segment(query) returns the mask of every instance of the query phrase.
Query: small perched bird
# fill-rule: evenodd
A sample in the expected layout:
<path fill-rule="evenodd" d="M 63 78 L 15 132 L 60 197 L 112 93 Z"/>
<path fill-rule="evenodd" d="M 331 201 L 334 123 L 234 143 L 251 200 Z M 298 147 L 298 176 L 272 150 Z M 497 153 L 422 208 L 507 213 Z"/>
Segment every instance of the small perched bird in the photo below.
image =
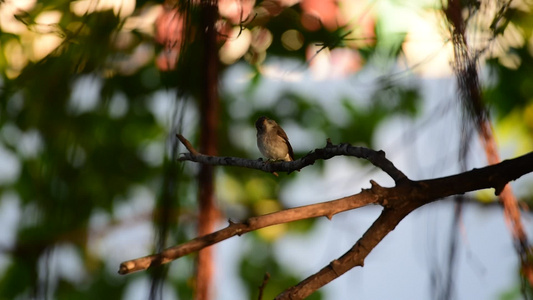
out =
<path fill-rule="evenodd" d="M 255 124 L 257 131 L 257 145 L 261 153 L 270 160 L 294 161 L 294 157 L 293 150 L 290 144 L 287 136 L 283 129 L 274 121 L 263 116 L 263 117 L 258 118 Z"/>

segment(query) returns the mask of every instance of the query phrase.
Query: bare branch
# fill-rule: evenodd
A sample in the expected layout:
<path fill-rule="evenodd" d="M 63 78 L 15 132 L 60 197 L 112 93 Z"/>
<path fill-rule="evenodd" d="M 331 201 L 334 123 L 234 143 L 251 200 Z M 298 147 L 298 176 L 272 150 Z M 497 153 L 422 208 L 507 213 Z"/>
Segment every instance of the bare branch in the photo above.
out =
<path fill-rule="evenodd" d="M 395 180 L 395 187 L 385 188 L 371 180 L 372 187 L 358 194 L 327 202 L 289 209 L 257 217 L 252 217 L 241 223 L 230 222 L 229 226 L 221 230 L 194 239 L 186 243 L 169 248 L 160 253 L 124 262 L 120 266 L 119 274 L 127 274 L 154 266 L 165 264 L 190 253 L 197 251 L 231 237 L 269 226 L 310 218 L 325 216 L 330 219 L 337 213 L 371 204 L 379 204 L 384 207 L 382 214 L 352 248 L 341 257 L 297 285 L 289 288 L 275 299 L 303 299 L 318 289 L 356 266 L 363 266 L 364 260 L 372 250 L 408 214 L 423 205 L 448 196 L 462 194 L 471 191 L 487 188 L 494 188 L 496 195 L 500 193 L 507 183 L 533 171 L 533 152 L 517 158 L 504 161 L 498 164 L 442 178 L 418 181 L 411 181 L 386 158 L 384 152 L 346 144 L 334 145 L 328 140 L 326 147 L 314 150 L 304 157 L 292 162 L 284 162 L 266 163 L 261 160 L 253 160 L 231 157 L 221 157 L 209 156 L 198 153 L 183 136 L 177 135 L 181 142 L 185 145 L 189 152 L 180 157 L 180 161 L 188 160 L 211 165 L 225 165 L 246 167 L 269 172 L 282 171 L 291 172 L 312 164 L 319 159 L 328 159 L 338 155 L 352 156 L 366 159 L 384 171 Z"/>
<path fill-rule="evenodd" d="M 230 222 L 228 227 L 210 234 L 196 238 L 186 243 L 166 249 L 160 253 L 124 262 L 120 266 L 119 274 L 127 274 L 170 262 L 178 258 L 209 246 L 234 236 L 269 226 L 310 218 L 325 216 L 330 219 L 337 213 L 357 208 L 371 204 L 379 204 L 385 208 L 382 214 L 351 250 L 318 273 L 287 291 L 293 298 L 279 298 L 283 299 L 302 299 L 294 296 L 304 290 L 309 294 L 353 267 L 358 265 L 362 266 L 364 259 L 386 234 L 391 231 L 402 219 L 412 211 L 423 205 L 451 195 L 462 194 L 471 191 L 493 187 L 498 194 L 507 183 L 533 171 L 533 152 L 523 156 L 494 165 L 451 176 L 434 179 L 418 181 L 405 181 L 400 185 L 390 188 L 382 187 L 372 181 L 372 189 L 364 189 L 361 193 L 336 200 L 289 209 L 261 216 L 250 218 L 243 222 L 237 223 Z"/>
<path fill-rule="evenodd" d="M 431 180 L 415 181 L 393 188 L 372 189 L 381 201 L 385 208 L 380 216 L 351 249 L 338 259 L 333 261 L 321 270 L 301 282 L 297 285 L 289 288 L 279 295 L 276 300 L 288 299 L 293 300 L 306 298 L 321 287 L 335 279 L 354 267 L 364 265 L 364 260 L 374 247 L 391 231 L 397 226 L 402 219 L 417 208 L 446 196 L 461 194 L 480 189 L 494 187 L 497 195 L 507 183 L 520 177 L 525 174 L 533 172 L 533 152 L 523 156 L 494 165 L 451 176 Z"/>
<path fill-rule="evenodd" d="M 364 260 L 369 253 L 389 232 L 393 230 L 396 226 L 410 211 L 385 209 L 380 216 L 366 232 L 363 236 L 351 249 L 338 259 L 334 260 L 318 272 L 307 278 L 298 284 L 286 290 L 275 298 L 276 300 L 281 299 L 304 299 L 321 287 L 340 276 L 354 267 L 364 265 Z"/>
<path fill-rule="evenodd" d="M 365 159 L 386 173 L 398 184 L 409 180 L 406 175 L 396 168 L 385 156 L 385 152 L 372 150 L 367 148 L 353 146 L 349 144 L 344 144 L 334 145 L 328 140 L 326 147 L 316 149 L 305 156 L 295 161 L 289 162 L 266 162 L 261 159 L 255 160 L 233 157 L 225 157 L 211 156 L 200 154 L 191 146 L 190 142 L 181 135 L 177 135 L 180 140 L 186 147 L 190 153 L 185 153 L 178 159 L 181 161 L 192 161 L 204 164 L 215 165 L 236 166 L 260 170 L 271 173 L 276 172 L 291 172 L 299 170 L 307 166 L 312 165 L 318 160 L 326 160 L 336 156 L 350 156 Z"/>
<path fill-rule="evenodd" d="M 143 270 L 156 265 L 165 264 L 188 254 L 192 253 L 219 242 L 234 236 L 243 234 L 266 227 L 299 220 L 319 217 L 324 216 L 331 219 L 335 214 L 374 203 L 378 200 L 367 190 L 363 190 L 361 193 L 336 200 L 284 210 L 261 216 L 256 217 L 252 217 L 243 222 L 235 223 L 231 221 L 227 227 L 215 232 L 192 240 L 183 244 L 168 248 L 160 253 L 124 262 L 120 266 L 119 274 L 128 274 L 137 271 Z"/>

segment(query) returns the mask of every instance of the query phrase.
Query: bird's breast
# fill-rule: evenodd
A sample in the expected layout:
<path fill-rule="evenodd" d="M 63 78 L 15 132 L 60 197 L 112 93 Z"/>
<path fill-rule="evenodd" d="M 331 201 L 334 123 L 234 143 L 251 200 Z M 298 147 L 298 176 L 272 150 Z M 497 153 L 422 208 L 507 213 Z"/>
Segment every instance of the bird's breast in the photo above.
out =
<path fill-rule="evenodd" d="M 289 161 L 291 160 L 288 154 L 288 148 L 285 140 L 277 135 L 267 134 L 258 135 L 257 141 L 257 145 L 260 151 L 266 158 L 276 160 L 284 160 Z"/>

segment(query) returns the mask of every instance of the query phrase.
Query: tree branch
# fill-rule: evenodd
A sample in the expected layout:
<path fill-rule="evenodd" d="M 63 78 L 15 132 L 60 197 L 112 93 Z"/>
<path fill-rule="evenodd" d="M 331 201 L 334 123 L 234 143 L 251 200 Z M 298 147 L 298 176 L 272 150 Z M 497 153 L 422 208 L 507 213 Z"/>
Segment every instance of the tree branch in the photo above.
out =
<path fill-rule="evenodd" d="M 354 267 L 364 265 L 364 260 L 374 247 L 391 231 L 395 228 L 403 218 L 416 209 L 426 204 L 447 196 L 455 195 L 486 188 L 494 188 L 496 194 L 500 193 L 508 182 L 515 180 L 525 174 L 533 172 L 533 152 L 523 156 L 480 169 L 476 169 L 455 175 L 441 178 L 413 182 L 392 188 L 386 188 L 372 189 L 378 196 L 384 206 L 384 210 L 380 216 L 351 249 L 338 259 L 333 261 L 321 270 L 301 282 L 297 285 L 289 288 L 279 295 L 276 300 L 288 299 L 292 300 L 305 298 L 321 287 L 335 279 Z"/>
<path fill-rule="evenodd" d="M 378 200 L 367 190 L 363 190 L 361 193 L 347 197 L 331 201 L 288 209 L 261 216 L 249 218 L 243 222 L 236 223 L 229 220 L 229 225 L 225 228 L 210 234 L 196 238 L 183 244 L 168 248 L 160 253 L 124 262 L 120 266 L 119 274 L 128 274 L 137 271 L 144 270 L 150 267 L 167 263 L 186 255 L 200 250 L 204 248 L 237 235 L 239 236 L 243 234 L 263 228 L 283 223 L 286 223 L 300 220 L 325 216 L 331 219 L 335 214 L 371 204 Z"/>
<path fill-rule="evenodd" d="M 321 287 L 335 279 L 356 266 L 363 266 L 365 258 L 370 252 L 389 232 L 393 230 L 396 226 L 409 212 L 399 210 L 385 209 L 378 218 L 365 233 L 363 236 L 351 249 L 338 259 L 334 260 L 318 272 L 307 278 L 296 285 L 286 290 L 275 298 L 276 300 L 281 299 L 303 299 L 305 298 Z"/>
<path fill-rule="evenodd" d="M 397 184 L 409 180 L 406 175 L 396 168 L 385 156 L 385 152 L 372 150 L 367 148 L 353 146 L 349 144 L 344 144 L 334 145 L 328 140 L 325 147 L 316 149 L 305 156 L 295 161 L 287 162 L 266 162 L 261 159 L 255 160 L 233 157 L 226 157 L 210 156 L 202 154 L 195 150 L 187 139 L 181 135 L 177 134 L 178 139 L 183 143 L 189 152 L 181 154 L 180 161 L 191 161 L 209 165 L 236 166 L 260 170 L 271 173 L 276 172 L 291 172 L 299 170 L 307 166 L 312 165 L 318 160 L 326 160 L 336 156 L 350 156 L 365 159 L 388 174 Z"/>
<path fill-rule="evenodd" d="M 210 234 L 196 238 L 183 244 L 168 248 L 160 253 L 124 262 L 120 266 L 119 274 L 127 274 L 170 262 L 178 258 L 217 243 L 231 237 L 269 226 L 304 219 L 325 216 L 330 219 L 337 213 L 357 208 L 371 204 L 379 204 L 385 208 L 381 215 L 350 251 L 320 271 L 279 296 L 279 299 L 301 299 L 355 266 L 362 266 L 365 258 L 376 245 L 408 214 L 419 207 L 444 197 L 487 188 L 494 188 L 497 195 L 507 183 L 533 171 L 533 152 L 514 159 L 504 161 L 498 164 L 450 176 L 435 179 L 416 181 L 405 180 L 391 188 L 382 187 L 371 180 L 372 187 L 364 190 L 360 193 L 336 200 L 289 209 L 261 216 L 250 218 L 243 222 L 239 223 L 230 222 L 228 227 Z"/>

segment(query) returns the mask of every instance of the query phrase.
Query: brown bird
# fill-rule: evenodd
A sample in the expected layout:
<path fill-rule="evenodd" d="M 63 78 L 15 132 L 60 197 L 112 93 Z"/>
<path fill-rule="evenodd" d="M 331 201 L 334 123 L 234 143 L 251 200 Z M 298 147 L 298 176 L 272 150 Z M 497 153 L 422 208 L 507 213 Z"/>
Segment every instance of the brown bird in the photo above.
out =
<path fill-rule="evenodd" d="M 257 131 L 257 145 L 261 153 L 270 160 L 294 161 L 294 157 L 293 150 L 289 142 L 289 140 L 285 132 L 275 121 L 262 116 L 263 117 L 258 118 L 255 124 Z"/>

